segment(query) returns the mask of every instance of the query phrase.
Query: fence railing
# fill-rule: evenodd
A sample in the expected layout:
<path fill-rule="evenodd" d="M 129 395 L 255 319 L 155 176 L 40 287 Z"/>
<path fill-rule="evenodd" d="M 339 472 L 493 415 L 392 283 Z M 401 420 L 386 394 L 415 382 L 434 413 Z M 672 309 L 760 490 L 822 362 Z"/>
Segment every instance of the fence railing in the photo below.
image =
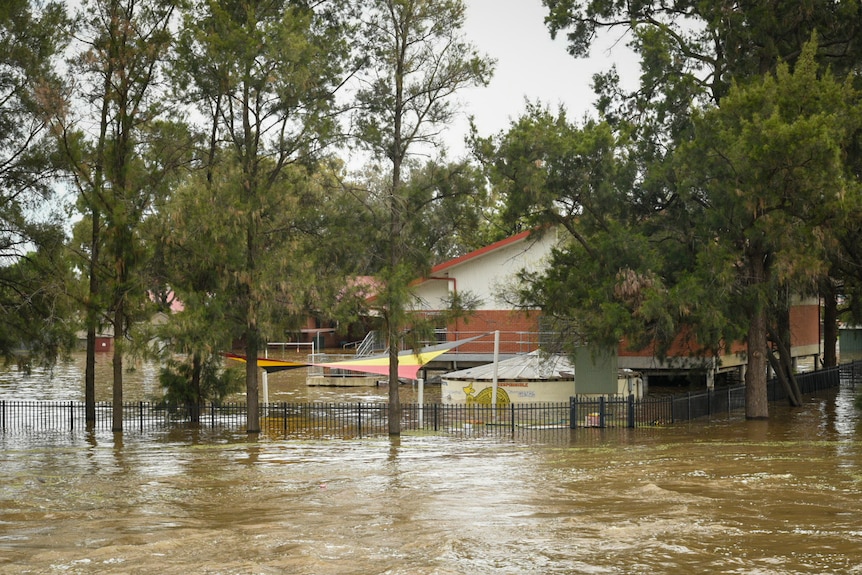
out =
<path fill-rule="evenodd" d="M 640 427 L 661 425 L 738 411 L 745 408 L 745 386 L 735 385 L 701 392 L 662 396 L 650 396 L 637 400 L 632 396 L 572 397 L 568 403 L 511 404 L 497 407 L 474 404 L 402 404 L 401 430 L 408 433 L 451 434 L 470 436 L 508 435 L 513 437 L 586 427 Z M 261 430 L 269 436 L 286 438 L 303 437 L 329 437 L 352 438 L 387 434 L 389 409 L 386 403 L 270 403 L 261 405 Z M 238 403 L 214 404 L 203 406 L 172 406 L 149 402 L 123 403 L 123 432 L 147 433 L 186 427 L 240 431 L 246 428 L 246 405 Z M 86 429 L 84 402 L 20 401 L 0 400 L 0 433 L 57 432 L 76 432 Z M 862 379 L 862 361 L 833 368 L 796 375 L 802 393 L 809 394 L 838 387 L 841 381 L 854 385 Z M 112 405 L 108 402 L 96 403 L 95 430 L 110 431 L 112 427 Z M 767 394 L 771 401 L 786 400 L 784 390 L 776 381 L 770 381 Z"/>
<path fill-rule="evenodd" d="M 745 408 L 745 386 L 740 384 L 709 390 L 672 395 L 649 396 L 637 401 L 632 396 L 574 397 L 570 399 L 572 427 L 638 427 L 673 423 L 739 411 Z M 862 360 L 835 367 L 798 374 L 796 380 L 802 394 L 807 395 L 838 387 L 842 380 L 852 385 L 862 381 Z M 767 382 L 767 399 L 772 402 L 785 401 L 788 397 L 784 388 L 776 378 Z"/>
<path fill-rule="evenodd" d="M 404 432 L 480 435 L 520 434 L 544 430 L 569 428 L 569 405 L 565 403 L 544 403 L 540 404 L 512 404 L 495 408 L 486 405 L 406 404 L 401 406 L 401 427 Z M 269 436 L 286 438 L 313 437 L 353 438 L 387 434 L 389 409 L 385 403 L 271 403 L 261 405 L 261 430 Z M 190 409 L 186 406 L 169 407 L 162 404 L 147 402 L 135 402 L 123 404 L 123 431 L 145 433 L 185 427 L 192 427 L 241 431 L 246 427 L 246 405 L 238 403 L 217 405 L 213 404 Z M 19 401 L 1 400 L 0 405 L 0 432 L 11 434 L 25 432 L 75 432 L 86 429 L 85 410 L 83 402 Z M 94 431 L 110 431 L 112 427 L 112 408 L 110 403 L 97 403 Z"/>

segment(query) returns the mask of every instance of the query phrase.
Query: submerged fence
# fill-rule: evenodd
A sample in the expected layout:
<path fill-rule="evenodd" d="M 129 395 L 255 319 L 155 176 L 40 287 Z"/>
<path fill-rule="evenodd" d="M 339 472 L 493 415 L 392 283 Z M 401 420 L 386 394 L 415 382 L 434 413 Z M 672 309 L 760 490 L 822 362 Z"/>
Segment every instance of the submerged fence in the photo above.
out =
<path fill-rule="evenodd" d="M 406 404 L 401 406 L 401 427 L 403 432 L 438 434 L 499 434 L 510 430 L 518 432 L 569 428 L 570 405 L 566 403 L 512 404 L 495 408 L 486 405 Z M 286 438 L 315 437 L 351 438 L 388 434 L 389 406 L 384 403 L 316 403 L 273 403 L 261 405 L 261 431 L 269 436 Z M 240 403 L 212 404 L 191 410 L 183 406 L 172 407 L 150 402 L 134 402 L 123 405 L 123 432 L 149 433 L 181 428 L 201 428 L 243 431 L 246 427 L 247 406 Z M 0 432 L 10 433 L 35 431 L 76 432 L 86 428 L 84 403 L 80 402 L 20 401 L 0 401 Z M 112 405 L 106 402 L 96 404 L 95 431 L 110 431 L 112 427 Z"/>
<path fill-rule="evenodd" d="M 745 406 L 745 386 L 736 385 L 694 393 L 636 398 L 632 396 L 574 397 L 567 403 L 508 404 L 504 406 L 436 404 L 407 404 L 401 406 L 401 430 L 406 433 L 451 434 L 470 436 L 518 436 L 587 427 L 639 427 L 663 425 L 742 410 Z M 284 438 L 320 437 L 349 438 L 388 434 L 389 407 L 384 403 L 271 403 L 261 405 L 261 431 L 269 436 Z M 183 428 L 242 431 L 246 428 L 246 404 L 212 404 L 191 409 L 148 402 L 133 402 L 123 404 L 123 432 L 151 433 Z M 52 432 L 78 432 L 86 429 L 84 402 L 19 401 L 1 400 L 0 405 L 0 433 Z M 853 384 L 862 380 L 862 362 L 796 375 L 802 394 L 810 394 L 839 387 L 841 380 Z M 112 426 L 112 407 L 109 402 L 96 403 L 95 431 L 110 431 Z M 769 401 L 786 400 L 786 393 L 776 380 L 768 383 Z"/>
<path fill-rule="evenodd" d="M 740 384 L 713 389 L 674 395 L 650 396 L 637 400 L 632 397 L 571 397 L 571 427 L 636 427 L 674 423 L 744 410 L 746 402 L 744 385 Z M 836 367 L 798 374 L 794 376 L 802 394 L 807 395 L 838 387 L 843 380 L 853 385 L 858 381 L 862 382 L 862 362 L 853 362 Z M 784 401 L 788 399 L 786 391 L 776 378 L 767 382 L 767 397 L 770 402 Z"/>

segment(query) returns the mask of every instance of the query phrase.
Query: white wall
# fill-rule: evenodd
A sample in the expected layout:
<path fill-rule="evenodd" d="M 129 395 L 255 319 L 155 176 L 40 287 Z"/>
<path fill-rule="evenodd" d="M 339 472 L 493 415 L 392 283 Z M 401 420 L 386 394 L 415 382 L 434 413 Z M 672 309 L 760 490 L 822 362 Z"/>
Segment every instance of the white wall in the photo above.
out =
<path fill-rule="evenodd" d="M 442 301 L 453 288 L 462 294 L 469 292 L 480 299 L 479 310 L 491 310 L 514 309 L 500 294 L 514 285 L 516 276 L 520 270 L 536 271 L 545 268 L 552 246 L 558 241 L 556 232 L 549 231 L 538 240 L 531 236 L 500 248 L 477 256 L 447 268 L 433 275 L 435 277 L 447 277 L 456 281 L 447 281 L 430 279 L 415 287 L 414 292 L 423 302 L 423 308 L 431 310 L 444 308 Z"/>

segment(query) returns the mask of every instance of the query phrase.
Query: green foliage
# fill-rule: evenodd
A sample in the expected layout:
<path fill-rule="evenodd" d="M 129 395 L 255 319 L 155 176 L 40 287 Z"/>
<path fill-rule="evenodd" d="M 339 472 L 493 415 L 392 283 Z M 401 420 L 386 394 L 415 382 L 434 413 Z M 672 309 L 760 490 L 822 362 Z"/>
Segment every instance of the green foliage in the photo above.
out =
<path fill-rule="evenodd" d="M 62 255 L 63 229 L 63 205 L 53 196 L 52 183 L 56 176 L 57 162 L 44 118 L 63 105 L 58 95 L 58 81 L 55 70 L 57 56 L 65 46 L 68 30 L 62 4 L 50 2 L 40 5 L 24 0 L 12 0 L 0 6 L 0 355 L 7 357 L 21 351 L 50 362 L 70 347 L 74 321 L 63 283 L 68 266 Z"/>
<path fill-rule="evenodd" d="M 244 380 L 244 374 L 241 369 L 231 368 L 224 369 L 221 357 L 216 354 L 209 354 L 198 366 L 193 358 L 189 357 L 184 360 L 172 359 L 165 362 L 160 370 L 159 380 L 164 392 L 164 403 L 173 406 L 193 405 L 201 406 L 208 402 L 219 404 L 228 396 L 241 391 Z"/>
<path fill-rule="evenodd" d="M 426 265 L 434 265 L 489 244 L 483 218 L 487 203 L 486 185 L 481 171 L 466 162 L 448 163 L 427 162 L 423 165 L 411 167 L 404 186 L 405 200 L 405 211 L 409 214 L 403 235 L 409 238 L 419 261 Z"/>
<path fill-rule="evenodd" d="M 680 147 L 676 156 L 680 186 L 687 193 L 683 198 L 696 216 L 697 227 L 684 238 L 700 253 L 701 276 L 722 280 L 717 287 L 740 296 L 739 304 L 745 311 L 781 291 L 775 286 L 789 286 L 796 294 L 814 291 L 818 278 L 828 274 L 829 255 L 835 244 L 832 230 L 845 220 L 848 207 L 858 202 L 858 182 L 848 178 L 845 161 L 847 146 L 859 126 L 859 97 L 850 84 L 837 81 L 829 72 L 819 74 L 812 44 L 803 53 L 792 72 L 787 65 L 780 66 L 774 76 L 732 88 L 720 106 L 695 117 L 696 138 Z M 738 274 L 741 258 L 767 256 L 771 285 L 767 290 L 748 285 L 744 273 Z"/>
<path fill-rule="evenodd" d="M 577 230 L 581 228 L 596 230 L 609 225 L 609 219 L 634 217 L 626 206 L 633 176 L 632 167 L 624 155 L 620 140 L 625 136 L 614 132 L 609 124 L 589 121 L 582 127 L 570 124 L 563 109 L 556 114 L 537 104 L 530 104 L 524 114 L 514 122 L 506 133 L 486 139 L 474 139 L 473 146 L 494 187 L 494 192 L 503 198 L 503 216 L 505 221 L 514 222 L 516 227 L 540 227 L 546 225 L 564 225 L 590 251 L 592 247 Z"/>
<path fill-rule="evenodd" d="M 186 219 L 189 232 L 178 247 L 189 251 L 189 258 L 198 260 L 189 270 L 179 270 L 177 291 L 187 292 L 200 281 L 215 285 L 205 293 L 225 315 L 220 325 L 244 341 L 247 358 L 247 399 L 250 406 L 249 431 L 258 430 L 256 354 L 273 321 L 272 314 L 295 315 L 306 308 L 304 285 L 312 285 L 313 272 L 302 248 L 315 228 L 313 209 L 319 194 L 313 173 L 322 150 L 335 137 L 334 110 L 336 89 L 342 84 L 348 44 L 341 12 L 344 3 L 335 0 L 314 3 L 279 1 L 223 2 L 203 0 L 193 3 L 184 16 L 178 44 L 178 61 L 172 72 L 183 100 L 197 106 L 203 117 L 201 132 L 207 134 L 208 146 L 202 155 L 203 178 L 192 179 L 185 201 L 193 210 L 173 209 L 171 218 Z"/>
<path fill-rule="evenodd" d="M 316 179 L 297 166 L 283 171 L 279 183 L 258 197 L 260 211 L 267 216 L 256 222 L 255 249 L 260 256 L 253 271 L 248 269 L 246 238 L 243 233 L 248 223 L 242 195 L 241 174 L 235 166 L 232 170 L 225 161 L 214 172 L 214 183 L 209 187 L 200 173 L 191 177 L 177 190 L 164 211 L 165 228 L 173 231 L 163 239 L 168 285 L 186 309 L 172 319 L 174 326 L 186 332 L 186 336 L 171 333 L 176 345 L 187 337 L 200 342 L 187 349 L 184 345 L 175 350 L 191 351 L 205 344 L 216 348 L 230 345 L 231 340 L 241 336 L 247 323 L 244 305 L 251 298 L 258 313 L 256 320 L 265 337 L 280 337 L 308 312 L 317 298 L 328 299 L 319 280 L 326 268 L 319 264 L 314 252 L 318 247 L 317 236 L 302 231 L 319 224 L 320 189 Z"/>
<path fill-rule="evenodd" d="M 65 282 L 70 271 L 67 262 L 63 257 L 62 244 L 59 240 L 52 248 L 46 247 L 18 259 L 15 263 L 3 268 L 0 283 L 0 304 L 2 323 L 0 330 L 0 353 L 7 361 L 14 355 L 26 355 L 29 362 L 51 363 L 74 347 L 76 330 L 80 328 L 72 298 L 65 292 Z"/>
<path fill-rule="evenodd" d="M 664 263 L 660 271 L 674 305 L 696 329 L 698 340 L 716 342 L 743 333 L 750 344 L 749 362 L 762 360 L 767 342 L 764 332 L 778 333 L 763 319 L 786 314 L 788 290 L 804 296 L 823 286 L 845 286 L 854 294 L 856 268 L 846 264 L 858 250 L 853 224 L 859 178 L 858 96 L 849 89 L 858 79 L 862 6 L 856 0 L 733 4 L 687 0 L 679 2 L 617 2 L 613 0 L 543 0 L 549 11 L 546 22 L 553 36 L 565 32 L 572 55 L 587 55 L 598 33 L 627 34 L 641 62 L 640 83 L 634 91 L 624 90 L 615 69 L 594 78 L 602 116 L 632 139 L 627 153 L 638 165 L 632 201 L 647 217 L 642 220 L 644 234 L 663 245 Z M 749 388 L 758 394 L 753 416 L 765 416 L 765 363 L 748 366 Z"/>
<path fill-rule="evenodd" d="M 493 61 L 477 52 L 475 47 L 463 38 L 462 30 L 465 19 L 465 8 L 462 0 L 372 0 L 364 6 L 361 33 L 363 39 L 359 57 L 369 63 L 355 98 L 358 110 L 354 117 L 355 132 L 360 142 L 378 158 L 397 163 L 404 161 L 415 147 L 439 145 L 440 127 L 450 121 L 456 110 L 452 95 L 462 88 L 486 85 L 492 73 Z"/>
<path fill-rule="evenodd" d="M 480 248 L 499 239 L 485 219 L 488 211 L 487 187 L 481 170 L 465 161 L 457 162 L 428 161 L 421 164 L 411 162 L 404 166 L 405 175 L 401 192 L 403 196 L 397 204 L 398 218 L 403 220 L 402 236 L 411 239 L 404 244 L 402 258 L 414 268 L 412 279 L 420 276 L 436 264 Z M 345 184 L 336 204 L 339 218 L 338 231 L 327 239 L 334 245 L 341 239 L 347 248 L 357 274 L 371 274 L 380 272 L 387 264 L 388 227 L 380 224 L 388 219 L 388 202 L 392 175 L 390 170 L 372 170 L 356 175 L 350 184 Z"/>
<path fill-rule="evenodd" d="M 408 322 L 407 307 L 412 299 L 408 285 L 427 268 L 430 257 L 425 246 L 420 250 L 410 248 L 410 232 L 422 234 L 421 241 L 437 242 L 426 234 L 414 209 L 422 207 L 435 196 L 434 189 L 441 191 L 456 180 L 448 175 L 441 179 L 430 172 L 414 178 L 412 187 L 408 182 L 409 160 L 412 155 L 429 151 L 439 144 L 439 131 L 454 115 L 453 94 L 466 87 L 486 85 L 494 62 L 480 54 L 462 35 L 466 7 L 460 0 L 373 0 L 363 7 L 361 14 L 359 56 L 367 65 L 359 79 L 360 85 L 355 97 L 357 109 L 353 117 L 354 132 L 360 145 L 371 153 L 375 160 L 387 162 L 388 182 L 381 182 L 383 216 L 376 225 L 384 234 L 385 255 L 378 276 L 381 285 L 378 300 L 386 328 L 389 345 L 389 393 L 390 433 L 400 433 L 400 406 L 397 387 L 397 351 Z M 444 208 L 448 203 L 444 201 L 435 204 Z M 423 181 L 437 182 L 429 187 Z"/>
<path fill-rule="evenodd" d="M 524 115 L 513 123 L 509 131 L 494 138 L 473 141 L 496 192 L 503 198 L 506 220 L 548 233 L 564 230 L 569 241 L 553 252 L 547 272 L 522 274 L 520 300 L 525 307 L 538 307 L 567 331 L 573 346 L 585 342 L 615 347 L 624 336 L 636 348 L 656 343 L 660 354 L 678 330 L 679 313 L 663 270 L 667 246 L 661 239 L 662 230 L 647 226 L 651 214 L 636 203 L 635 166 L 626 152 L 627 137 L 606 123 L 587 121 L 582 127 L 569 123 L 563 110 L 555 115 L 539 105 L 530 105 Z"/>
<path fill-rule="evenodd" d="M 832 2 L 821 0 L 803 0 L 795 2 L 756 2 L 731 4 L 698 0 L 620 2 L 616 0 L 542 0 L 548 11 L 546 23 L 552 36 L 564 34 L 571 54 L 577 57 L 588 55 L 597 36 L 607 33 L 620 38 L 631 37 L 631 47 L 641 56 L 643 77 L 637 94 L 617 94 L 617 102 L 638 100 L 639 104 L 625 110 L 630 114 L 661 110 L 671 115 L 686 114 L 688 106 L 677 108 L 671 104 L 684 102 L 678 90 L 686 84 L 697 89 L 690 94 L 705 93 L 717 105 L 726 94 L 732 82 L 762 75 L 775 70 L 781 61 L 793 65 L 801 53 L 801 47 L 815 31 L 822 37 L 815 56 L 819 63 L 828 65 L 843 75 L 856 67 L 861 55 L 858 22 L 862 21 L 862 6 L 855 0 Z M 608 87 L 614 84 L 611 75 L 599 79 L 599 84 Z M 659 105 L 644 105 L 647 100 Z"/>
<path fill-rule="evenodd" d="M 694 115 L 690 141 L 659 158 L 649 156 L 626 125 L 587 121 L 579 127 L 539 106 L 531 105 L 504 135 L 473 141 L 496 192 L 503 198 L 505 219 L 532 227 L 555 226 L 566 230 L 572 242 L 553 253 L 547 273 L 523 275 L 520 300 L 524 306 L 537 306 L 572 331 L 572 339 L 614 346 L 623 339 L 634 348 L 650 347 L 661 357 L 679 336 L 700 349 L 720 352 L 728 342 L 746 339 L 751 313 L 766 306 L 779 310 L 779 293 L 809 293 L 826 270 L 828 251 L 836 243 L 830 226 L 845 221 L 848 206 L 856 203 L 859 182 L 847 178 L 846 151 L 859 127 L 858 95 L 850 84 L 818 71 L 813 43 L 792 69 L 781 65 L 773 76 L 732 87 L 719 106 Z M 750 275 L 749 263 L 765 257 L 767 275 L 758 279 Z M 656 195 L 651 179 L 660 173 L 665 192 Z"/>

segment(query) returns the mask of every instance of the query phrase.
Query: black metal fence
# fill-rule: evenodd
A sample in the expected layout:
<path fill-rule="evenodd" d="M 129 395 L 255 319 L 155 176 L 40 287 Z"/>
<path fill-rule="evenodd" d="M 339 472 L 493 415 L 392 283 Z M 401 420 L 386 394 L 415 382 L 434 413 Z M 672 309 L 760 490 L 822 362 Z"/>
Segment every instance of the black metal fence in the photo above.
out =
<path fill-rule="evenodd" d="M 554 429 L 564 430 L 569 428 L 569 405 L 565 403 L 512 404 L 495 408 L 486 405 L 410 404 L 402 405 L 401 429 L 408 433 L 479 435 L 521 434 Z M 389 407 L 383 403 L 272 403 L 261 405 L 261 431 L 270 437 L 293 438 L 314 437 L 353 438 L 388 434 Z M 124 403 L 123 412 L 123 432 L 149 433 L 185 427 L 242 431 L 246 428 L 246 404 L 205 405 L 193 411 L 185 407 L 171 407 L 149 402 Z M 80 402 L 22 401 L 2 400 L 0 404 L 0 432 L 9 434 L 46 431 L 59 432 L 74 432 L 86 429 L 84 404 Z M 110 403 L 97 403 L 95 431 L 110 431 L 112 427 L 112 408 Z"/>
<path fill-rule="evenodd" d="M 649 396 L 637 401 L 632 396 L 580 397 L 570 398 L 571 414 L 570 419 L 572 427 L 639 427 L 674 423 L 745 410 L 745 385 L 734 385 L 714 389 L 675 395 Z M 839 366 L 795 375 L 802 394 L 807 395 L 838 387 L 842 380 L 852 385 L 862 381 L 862 360 Z M 776 378 L 767 382 L 767 397 L 770 402 L 786 401 L 788 396 L 784 388 Z"/>
<path fill-rule="evenodd" d="M 404 433 L 451 434 L 469 436 L 510 436 L 514 438 L 540 433 L 559 432 L 582 427 L 639 427 L 663 425 L 742 410 L 745 406 L 745 388 L 741 384 L 695 393 L 647 397 L 637 400 L 632 396 L 574 397 L 567 403 L 511 404 L 494 408 L 488 405 L 414 404 L 402 405 L 401 428 Z M 388 405 L 383 403 L 274 403 L 261 405 L 261 431 L 269 436 L 283 438 L 323 437 L 352 438 L 388 434 Z M 123 432 L 148 433 L 183 428 L 242 431 L 246 428 L 246 404 L 213 404 L 192 409 L 148 402 L 133 402 L 123 404 Z M 78 432 L 86 429 L 84 402 L 19 401 L 1 400 L 0 405 L 0 432 L 7 434 L 38 432 Z M 838 387 L 842 380 L 852 385 L 862 379 L 862 362 L 796 375 L 804 395 Z M 112 408 L 110 402 L 96 404 L 95 431 L 110 431 L 112 426 Z M 771 401 L 787 400 L 783 388 L 775 381 L 770 381 L 767 394 Z"/>

